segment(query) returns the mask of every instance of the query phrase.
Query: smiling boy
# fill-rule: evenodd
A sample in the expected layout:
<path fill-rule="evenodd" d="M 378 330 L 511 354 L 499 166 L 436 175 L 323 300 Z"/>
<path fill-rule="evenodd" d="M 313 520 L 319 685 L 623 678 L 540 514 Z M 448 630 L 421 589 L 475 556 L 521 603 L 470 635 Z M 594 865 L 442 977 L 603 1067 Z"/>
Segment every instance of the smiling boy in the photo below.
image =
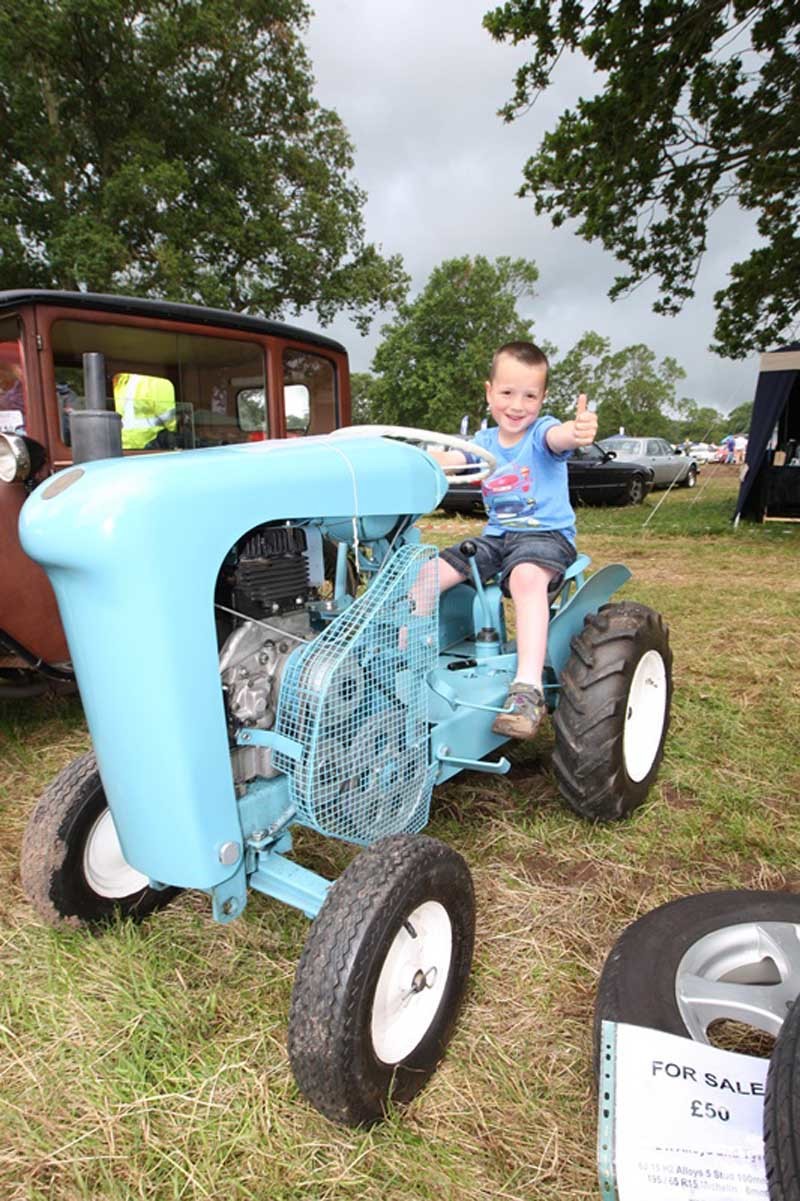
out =
<path fill-rule="evenodd" d="M 597 430 L 597 415 L 588 411 L 586 395 L 578 396 L 576 418 L 563 422 L 540 414 L 547 392 L 548 362 L 544 353 L 531 342 L 510 342 L 495 352 L 486 389 L 486 400 L 496 426 L 479 432 L 473 440 L 497 457 L 498 467 L 481 485 L 489 519 L 481 537 L 472 540 L 477 546 L 475 561 L 482 581 L 496 575 L 504 594 L 512 598 L 516 617 L 517 649 L 516 680 L 510 685 L 504 713 L 499 714 L 492 727 L 496 734 L 527 739 L 536 732 L 546 712 L 542 682 L 549 616 L 548 589 L 575 560 L 575 519 L 569 498 L 566 460 L 573 449 L 593 443 Z M 470 562 L 457 545 L 439 552 L 439 587 L 442 592 L 471 577 Z M 457 450 L 433 454 L 440 463 L 463 463 L 467 457 Z"/>

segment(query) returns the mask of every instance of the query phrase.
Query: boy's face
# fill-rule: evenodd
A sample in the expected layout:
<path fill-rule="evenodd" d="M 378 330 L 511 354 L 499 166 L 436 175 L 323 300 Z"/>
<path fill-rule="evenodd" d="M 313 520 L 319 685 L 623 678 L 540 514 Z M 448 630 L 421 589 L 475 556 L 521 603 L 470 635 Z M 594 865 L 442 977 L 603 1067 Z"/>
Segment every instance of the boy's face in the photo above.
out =
<path fill-rule="evenodd" d="M 527 428 L 538 418 L 546 393 L 547 370 L 545 365 L 528 365 L 507 354 L 502 354 L 497 361 L 493 379 L 486 382 L 486 396 L 491 414 L 499 428 L 501 445 L 512 445 L 520 439 Z"/>

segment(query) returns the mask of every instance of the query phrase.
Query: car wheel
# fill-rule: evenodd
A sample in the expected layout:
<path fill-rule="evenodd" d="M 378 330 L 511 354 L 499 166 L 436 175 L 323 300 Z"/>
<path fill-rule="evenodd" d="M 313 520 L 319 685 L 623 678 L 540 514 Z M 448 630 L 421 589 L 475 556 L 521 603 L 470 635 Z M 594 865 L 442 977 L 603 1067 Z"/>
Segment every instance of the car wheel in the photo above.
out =
<path fill-rule="evenodd" d="M 645 493 L 644 478 L 640 475 L 634 475 L 629 482 L 627 490 L 626 500 L 628 504 L 633 505 L 642 503 L 644 498 Z"/>
<path fill-rule="evenodd" d="M 695 486 L 697 479 L 697 469 L 693 464 L 682 481 L 682 487 L 692 488 Z"/>
<path fill-rule="evenodd" d="M 560 791 L 571 806 L 588 819 L 606 821 L 622 818 L 643 802 L 658 771 L 669 723 L 672 688 L 671 674 L 672 658 L 666 625 L 658 613 L 639 603 L 621 602 L 602 606 L 598 612 L 587 615 L 582 632 L 572 640 L 572 653 L 561 676 L 559 698 L 554 721 L 556 745 L 552 761 Z"/>
<path fill-rule="evenodd" d="M 794 1004 L 780 1031 L 771 1058 L 767 1077 L 763 1117 L 764 1155 L 770 1201 L 800 1201 L 800 998 Z"/>
<path fill-rule="evenodd" d="M 463 858 L 444 844 L 427 836 L 399 835 L 380 840 L 357 857 L 334 884 L 310 930 L 298 967 L 293 991 L 288 1037 L 290 1061 L 299 1087 L 310 1102 L 329 1119 L 348 1125 L 370 1124 L 382 1118 L 391 1102 L 407 1103 L 422 1089 L 443 1057 L 466 989 L 473 951 L 475 902 L 471 876 Z"/>
<path fill-rule="evenodd" d="M 601 973 L 595 1008 L 595 1047 L 596 1063 L 603 1019 L 652 1028 L 707 1044 L 713 1043 L 715 1023 L 731 1020 L 776 1037 L 795 998 L 800 994 L 800 896 L 787 893 L 735 890 L 684 897 L 661 906 L 628 926 L 614 946 Z"/>
<path fill-rule="evenodd" d="M 96 926 L 106 924 L 118 916 L 140 919 L 169 903 L 180 890 L 175 888 L 154 889 L 147 877 L 129 865 L 124 858 L 93 753 L 89 752 L 68 765 L 46 789 L 32 811 L 23 839 L 21 855 L 21 876 L 24 889 L 39 914 L 49 923 L 77 926 Z"/>

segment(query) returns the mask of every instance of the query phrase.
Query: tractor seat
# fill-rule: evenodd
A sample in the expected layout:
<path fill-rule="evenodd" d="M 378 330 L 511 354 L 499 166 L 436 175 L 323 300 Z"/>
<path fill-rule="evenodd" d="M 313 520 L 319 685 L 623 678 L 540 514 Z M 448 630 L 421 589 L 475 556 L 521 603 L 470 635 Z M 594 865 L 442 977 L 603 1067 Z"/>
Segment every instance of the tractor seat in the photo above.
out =
<path fill-rule="evenodd" d="M 565 572 L 561 578 L 549 592 L 549 597 L 551 610 L 560 608 L 567 601 L 574 591 L 582 587 L 585 581 L 585 573 L 591 563 L 590 557 L 584 554 L 578 554 L 575 560 Z"/>

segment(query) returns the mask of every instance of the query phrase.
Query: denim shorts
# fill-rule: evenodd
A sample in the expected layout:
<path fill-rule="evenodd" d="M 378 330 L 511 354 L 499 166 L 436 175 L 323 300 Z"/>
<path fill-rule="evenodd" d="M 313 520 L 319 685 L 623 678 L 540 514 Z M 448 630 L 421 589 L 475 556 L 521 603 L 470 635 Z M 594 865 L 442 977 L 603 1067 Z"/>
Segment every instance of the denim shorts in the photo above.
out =
<path fill-rule="evenodd" d="M 575 561 L 577 554 L 575 547 L 566 536 L 558 531 L 524 532 L 507 532 L 499 536 L 483 536 L 466 539 L 475 545 L 477 549 L 475 558 L 481 580 L 485 581 L 496 576 L 504 595 L 509 596 L 508 579 L 513 568 L 522 563 L 531 563 L 550 569 L 556 573 L 550 586 L 557 584 L 566 569 Z M 462 543 L 440 550 L 440 558 L 466 577 L 468 581 L 472 578 L 470 558 L 461 552 Z"/>

